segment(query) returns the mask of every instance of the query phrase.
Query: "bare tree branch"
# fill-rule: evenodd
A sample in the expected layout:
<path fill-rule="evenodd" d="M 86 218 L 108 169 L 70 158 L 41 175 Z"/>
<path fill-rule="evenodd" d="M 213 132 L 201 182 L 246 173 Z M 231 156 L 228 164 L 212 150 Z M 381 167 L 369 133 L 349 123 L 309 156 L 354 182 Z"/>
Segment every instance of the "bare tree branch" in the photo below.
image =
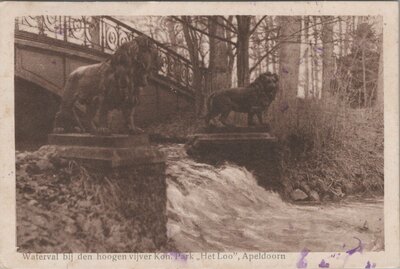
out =
<path fill-rule="evenodd" d="M 253 28 L 253 30 L 252 28 L 249 33 L 251 36 L 260 24 L 267 16 L 263 16 L 255 25 Z"/>
<path fill-rule="evenodd" d="M 229 16 L 229 19 L 227 19 L 223 16 L 220 17 L 223 18 L 223 19 L 227 24 L 228 25 L 231 27 L 234 33 L 237 33 L 238 30 L 237 29 L 235 26 L 232 22 L 231 17 L 233 16 Z"/>
<path fill-rule="evenodd" d="M 268 51 L 263 56 L 259 58 L 257 62 L 249 69 L 249 73 L 251 74 L 260 63 L 277 48 L 278 48 L 280 44 L 278 43 Z"/>
<path fill-rule="evenodd" d="M 237 44 L 225 38 L 222 38 L 218 36 L 212 35 L 211 35 L 205 31 L 194 26 L 186 22 L 175 16 L 173 16 L 171 17 L 178 21 L 180 21 L 179 22 L 187 24 L 188 27 L 195 31 L 199 32 L 208 36 L 210 36 L 217 39 L 231 44 L 235 46 Z"/>

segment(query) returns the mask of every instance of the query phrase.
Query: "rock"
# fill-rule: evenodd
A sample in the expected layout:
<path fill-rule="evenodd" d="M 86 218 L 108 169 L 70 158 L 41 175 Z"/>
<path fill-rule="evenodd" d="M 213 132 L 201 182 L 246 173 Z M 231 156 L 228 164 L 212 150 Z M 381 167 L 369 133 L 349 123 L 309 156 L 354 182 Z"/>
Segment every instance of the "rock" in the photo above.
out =
<path fill-rule="evenodd" d="M 320 201 L 320 197 L 318 193 L 314 190 L 311 190 L 309 194 L 309 196 L 312 201 L 316 201 L 318 202 Z"/>
<path fill-rule="evenodd" d="M 332 199 L 330 195 L 328 194 L 326 194 L 322 197 L 322 201 L 326 202 L 327 201 L 331 201 Z"/>
<path fill-rule="evenodd" d="M 345 195 L 342 191 L 340 187 L 335 187 L 337 188 L 332 188 L 331 191 L 334 195 L 340 198 L 344 197 Z"/>
<path fill-rule="evenodd" d="M 342 191 L 347 194 L 351 194 L 354 190 L 354 186 L 352 182 L 344 182 L 342 187 Z"/>
<path fill-rule="evenodd" d="M 299 189 L 296 189 L 292 192 L 291 192 L 290 196 L 292 200 L 297 201 L 301 201 L 307 199 L 308 197 L 306 193 Z"/>
<path fill-rule="evenodd" d="M 26 171 L 27 173 L 32 175 L 33 173 L 33 175 L 38 174 L 41 172 L 40 168 L 38 167 L 36 163 L 31 163 L 26 167 Z"/>
<path fill-rule="evenodd" d="M 75 224 L 71 223 L 70 223 L 66 225 L 65 230 L 67 233 L 71 234 L 75 234 L 78 230 L 78 229 Z"/>
<path fill-rule="evenodd" d="M 59 156 L 51 156 L 49 159 L 50 163 L 55 167 L 53 168 L 59 169 L 67 167 L 69 163 L 66 159 L 58 157 Z"/>
<path fill-rule="evenodd" d="M 329 190 L 328 186 L 320 179 L 318 179 L 318 183 L 317 184 L 319 189 L 324 192 L 328 192 Z"/>
<path fill-rule="evenodd" d="M 303 181 L 303 182 L 300 183 L 300 189 L 304 191 L 306 193 L 310 193 L 311 191 L 311 189 L 308 185 L 308 184 Z"/>
<path fill-rule="evenodd" d="M 46 159 L 42 159 L 40 160 L 36 163 L 36 164 L 41 171 L 44 171 L 49 170 L 53 168 L 53 165 Z"/>
<path fill-rule="evenodd" d="M 39 203 L 35 200 L 33 199 L 29 201 L 28 203 L 29 204 L 27 205 L 34 206 Z"/>

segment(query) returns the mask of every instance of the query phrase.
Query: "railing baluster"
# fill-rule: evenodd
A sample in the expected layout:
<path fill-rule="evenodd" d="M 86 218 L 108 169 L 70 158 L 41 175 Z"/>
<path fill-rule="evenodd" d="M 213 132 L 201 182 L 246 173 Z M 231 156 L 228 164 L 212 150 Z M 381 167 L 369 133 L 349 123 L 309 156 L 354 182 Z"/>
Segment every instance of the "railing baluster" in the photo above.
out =
<path fill-rule="evenodd" d="M 63 29 L 62 27 L 63 33 L 63 38 L 66 43 L 68 40 L 68 35 L 67 20 L 67 16 L 63 16 Z"/>
<path fill-rule="evenodd" d="M 116 28 L 117 38 L 116 36 L 117 40 L 117 45 L 116 50 L 119 46 L 120 48 L 121 43 L 120 45 L 120 28 L 118 24 L 117 24 Z"/>
<path fill-rule="evenodd" d="M 19 31 L 19 17 L 16 17 L 14 21 L 15 21 L 15 32 Z"/>
<path fill-rule="evenodd" d="M 100 17 L 100 35 L 101 49 L 103 53 L 105 49 L 104 44 L 104 34 L 105 36 L 104 28 L 104 24 L 103 17 Z"/>
<path fill-rule="evenodd" d="M 87 46 L 87 42 L 86 29 L 86 21 L 85 16 L 82 16 L 83 28 L 83 38 L 85 40 L 83 40 L 85 48 Z"/>
<path fill-rule="evenodd" d="M 186 63 L 186 79 L 185 77 L 186 81 L 186 85 L 188 88 L 189 84 L 189 65 L 190 64 Z"/>
<path fill-rule="evenodd" d="M 44 35 L 44 16 L 37 16 L 37 21 L 38 25 L 39 35 Z"/>

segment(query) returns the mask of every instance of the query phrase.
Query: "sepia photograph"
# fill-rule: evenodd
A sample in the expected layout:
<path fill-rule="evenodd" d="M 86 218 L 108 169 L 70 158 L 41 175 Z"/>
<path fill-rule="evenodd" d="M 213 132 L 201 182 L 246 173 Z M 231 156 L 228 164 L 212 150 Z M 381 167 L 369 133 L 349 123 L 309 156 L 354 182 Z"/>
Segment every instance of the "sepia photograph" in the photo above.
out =
<path fill-rule="evenodd" d="M 311 253 L 333 253 L 309 268 L 333 268 L 331 260 L 342 261 L 344 269 L 348 259 L 368 253 L 381 253 L 388 250 L 387 215 L 387 173 L 386 142 L 387 120 L 386 85 L 384 49 L 384 16 L 317 13 L 294 14 L 231 13 L 216 9 L 212 14 L 194 15 L 181 9 L 179 15 L 111 14 L 106 12 L 89 15 L 82 9 L 81 15 L 60 10 L 56 16 L 45 11 L 13 17 L 13 98 L 14 116 L 12 157 L 15 173 L 15 250 L 26 261 L 71 259 L 75 253 L 82 260 L 137 261 L 156 260 L 223 260 L 252 262 L 256 260 L 286 260 L 286 253 L 296 253 L 297 260 L 292 268 L 307 268 L 307 259 Z M 377 260 L 364 259 L 362 268 L 378 268 Z"/>
<path fill-rule="evenodd" d="M 296 251 L 305 245 L 313 251 L 339 251 L 353 244 L 351 234 L 372 251 L 384 249 L 383 223 L 383 96 L 381 51 L 382 47 L 382 17 L 336 16 L 152 16 L 136 17 L 88 16 L 30 16 L 15 18 L 15 104 L 17 200 L 17 233 L 19 250 L 33 252 L 129 252 L 230 250 L 243 251 Z M 334 243 L 324 241 L 324 236 L 335 237 Z"/>

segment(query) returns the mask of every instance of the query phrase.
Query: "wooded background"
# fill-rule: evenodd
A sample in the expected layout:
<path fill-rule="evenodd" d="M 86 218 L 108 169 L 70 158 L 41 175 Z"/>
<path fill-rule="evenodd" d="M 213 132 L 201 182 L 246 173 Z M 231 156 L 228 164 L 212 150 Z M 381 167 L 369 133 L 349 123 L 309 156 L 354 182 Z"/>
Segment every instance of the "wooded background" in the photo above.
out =
<path fill-rule="evenodd" d="M 317 99 L 321 100 L 330 94 L 339 96 L 353 108 L 370 107 L 383 102 L 383 85 L 380 78 L 382 67 L 381 51 L 382 47 L 382 17 L 346 16 L 178 16 L 162 17 L 148 16 L 146 17 L 125 17 L 121 18 L 148 34 L 153 38 L 167 45 L 176 52 L 190 60 L 194 68 L 194 79 L 196 91 L 196 110 L 199 115 L 204 112 L 204 101 L 210 92 L 230 87 L 247 85 L 261 73 L 268 71 L 279 74 L 281 81 L 279 99 L 288 102 L 296 97 Z"/>

